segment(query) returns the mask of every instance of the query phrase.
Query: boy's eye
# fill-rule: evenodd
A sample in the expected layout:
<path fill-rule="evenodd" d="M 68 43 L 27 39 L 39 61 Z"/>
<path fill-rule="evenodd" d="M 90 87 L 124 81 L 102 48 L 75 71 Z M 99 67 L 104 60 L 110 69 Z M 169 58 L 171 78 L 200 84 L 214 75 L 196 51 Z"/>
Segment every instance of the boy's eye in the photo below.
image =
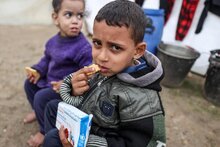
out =
<path fill-rule="evenodd" d="M 101 46 L 101 42 L 96 40 L 93 40 L 92 42 L 95 47 L 97 47 Z"/>
<path fill-rule="evenodd" d="M 111 47 L 113 51 L 120 51 L 122 48 L 116 45 L 112 45 Z"/>

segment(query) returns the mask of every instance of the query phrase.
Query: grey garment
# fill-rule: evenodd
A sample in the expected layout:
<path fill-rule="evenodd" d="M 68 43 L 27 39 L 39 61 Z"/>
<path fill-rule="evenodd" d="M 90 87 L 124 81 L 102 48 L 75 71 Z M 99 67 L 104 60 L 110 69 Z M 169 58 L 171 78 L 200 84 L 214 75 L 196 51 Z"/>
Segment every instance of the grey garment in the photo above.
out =
<path fill-rule="evenodd" d="M 147 61 L 148 64 L 154 67 L 154 70 L 151 72 L 141 77 L 137 78 L 132 77 L 130 74 L 126 73 L 121 73 L 117 75 L 118 78 L 125 82 L 133 84 L 140 87 L 143 87 L 151 84 L 161 77 L 163 73 L 162 65 L 160 61 L 156 56 L 149 52 L 145 52 L 144 56 L 146 61 Z"/>
<path fill-rule="evenodd" d="M 89 93 L 84 100 L 80 109 L 85 112 L 89 114 L 93 114 L 93 121 L 100 126 L 106 128 L 118 128 L 119 122 L 126 122 L 139 120 L 163 113 L 157 91 L 152 90 L 135 86 L 124 82 L 115 77 L 110 78 L 105 80 L 98 84 L 98 86 Z M 99 80 L 96 77 L 96 81 L 101 81 Z"/>
<path fill-rule="evenodd" d="M 145 86 L 153 83 L 157 80 L 163 75 L 163 71 L 161 63 L 157 57 L 147 51 L 144 56 L 146 61 L 149 65 L 154 67 L 153 71 L 147 74 L 137 78 L 132 77 L 127 73 L 121 73 L 116 76 L 111 77 L 107 78 L 107 79 L 98 74 L 91 80 L 91 90 L 83 96 L 84 99 L 80 108 L 84 112 L 93 114 L 93 122 L 97 123 L 100 126 L 106 128 L 118 128 L 119 122 L 126 122 L 139 120 L 160 114 L 164 113 L 163 112 L 160 101 L 159 95 L 157 91 L 145 88 Z"/>

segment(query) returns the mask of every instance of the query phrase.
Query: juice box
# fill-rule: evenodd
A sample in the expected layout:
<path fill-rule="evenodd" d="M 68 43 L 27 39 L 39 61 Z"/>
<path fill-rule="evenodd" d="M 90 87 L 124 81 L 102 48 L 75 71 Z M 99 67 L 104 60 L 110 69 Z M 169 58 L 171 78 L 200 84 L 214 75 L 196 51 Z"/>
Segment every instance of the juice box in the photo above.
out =
<path fill-rule="evenodd" d="M 70 143 L 76 147 L 86 147 L 87 139 L 88 141 L 89 132 L 91 127 L 92 117 L 93 117 L 92 114 L 87 114 L 75 107 L 71 105 L 64 102 L 60 102 L 58 105 L 58 108 L 56 122 L 56 126 L 59 130 L 62 124 L 66 129 L 67 129 L 65 133 L 68 137 L 67 138 Z"/>

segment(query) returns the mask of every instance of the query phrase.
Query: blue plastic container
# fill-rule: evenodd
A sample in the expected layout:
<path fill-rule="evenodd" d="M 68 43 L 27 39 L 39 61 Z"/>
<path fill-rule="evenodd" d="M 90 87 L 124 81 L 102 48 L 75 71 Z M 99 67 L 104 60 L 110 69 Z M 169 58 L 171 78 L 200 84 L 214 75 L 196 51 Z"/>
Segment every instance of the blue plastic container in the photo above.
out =
<path fill-rule="evenodd" d="M 147 17 L 152 20 L 152 23 L 154 27 L 154 29 L 146 29 L 146 34 L 145 32 L 144 40 L 147 44 L 147 50 L 152 53 L 155 54 L 156 54 L 157 50 L 157 47 L 161 41 L 163 31 L 164 23 L 164 9 L 144 9 L 144 12 Z"/>

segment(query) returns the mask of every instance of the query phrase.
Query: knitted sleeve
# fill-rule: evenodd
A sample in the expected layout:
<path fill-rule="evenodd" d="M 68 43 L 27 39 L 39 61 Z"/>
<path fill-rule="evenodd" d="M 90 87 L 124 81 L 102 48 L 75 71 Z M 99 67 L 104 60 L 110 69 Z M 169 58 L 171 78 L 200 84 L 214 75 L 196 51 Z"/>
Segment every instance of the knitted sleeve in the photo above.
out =
<path fill-rule="evenodd" d="M 102 137 L 94 135 L 90 134 L 92 135 L 89 135 L 88 141 L 86 147 L 108 147 L 106 139 Z"/>
<path fill-rule="evenodd" d="M 83 98 L 82 96 L 73 96 L 71 95 L 72 87 L 71 82 L 72 74 L 69 74 L 69 75 L 65 77 L 62 84 L 61 83 L 60 91 L 60 95 L 63 101 L 76 107 L 82 102 Z"/>
<path fill-rule="evenodd" d="M 43 56 L 38 63 L 32 66 L 32 68 L 36 69 L 39 73 L 40 73 L 41 77 L 45 77 L 47 75 L 48 69 L 49 64 L 51 60 L 50 53 L 50 51 L 51 39 L 49 39 L 46 44 L 45 47 L 44 55 Z"/>
<path fill-rule="evenodd" d="M 35 69 L 40 73 L 41 77 L 47 76 L 46 75 L 48 70 L 48 66 L 50 61 L 49 55 L 48 57 L 46 50 L 44 53 L 44 55 L 37 64 L 36 64 L 31 67 Z"/>

